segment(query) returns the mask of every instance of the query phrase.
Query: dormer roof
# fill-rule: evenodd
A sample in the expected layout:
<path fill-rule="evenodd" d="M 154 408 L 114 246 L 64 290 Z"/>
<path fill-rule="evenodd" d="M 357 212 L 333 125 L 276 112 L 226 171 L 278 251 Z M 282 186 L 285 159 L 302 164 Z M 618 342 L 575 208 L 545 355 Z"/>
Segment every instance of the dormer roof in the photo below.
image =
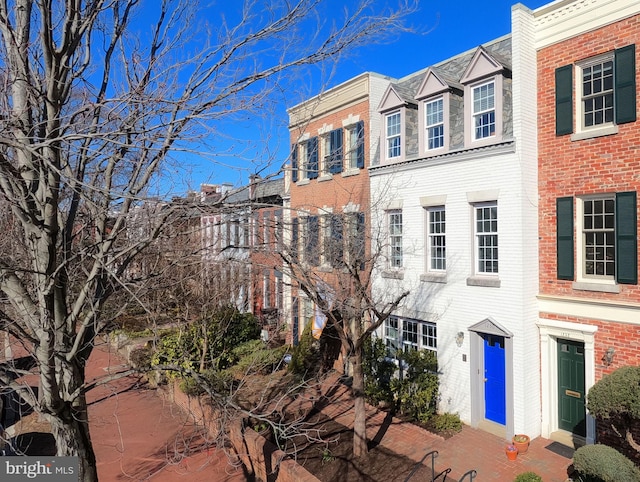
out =
<path fill-rule="evenodd" d="M 465 84 L 481 78 L 491 76 L 506 71 L 510 71 L 510 66 L 506 64 L 506 59 L 503 58 L 497 53 L 490 54 L 484 47 L 480 46 L 476 50 L 465 70 L 460 80 L 461 84 Z"/>

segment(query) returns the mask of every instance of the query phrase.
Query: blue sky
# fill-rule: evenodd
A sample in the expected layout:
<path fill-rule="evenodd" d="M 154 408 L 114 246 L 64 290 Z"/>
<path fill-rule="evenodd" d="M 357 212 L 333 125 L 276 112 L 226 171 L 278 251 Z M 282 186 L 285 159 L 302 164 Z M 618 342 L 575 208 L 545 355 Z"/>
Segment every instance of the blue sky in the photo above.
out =
<path fill-rule="evenodd" d="M 485 2 L 462 0 L 421 0 L 419 10 L 407 20 L 416 32 L 402 34 L 391 43 L 362 48 L 352 53 L 335 66 L 333 75 L 327 87 L 335 86 L 363 72 L 370 71 L 396 78 L 400 78 L 509 33 L 513 0 L 492 0 Z M 287 157 L 289 149 L 289 139 L 286 109 L 301 101 L 298 95 L 285 95 L 285 99 L 279 100 L 271 113 L 263 118 L 226 126 L 227 139 L 223 153 L 212 158 L 200 159 L 192 155 L 188 161 L 193 166 L 187 183 L 178 186 L 182 189 L 198 189 L 201 183 L 230 183 L 236 186 L 248 183 L 248 175 L 257 172 L 263 175 L 274 173 Z M 319 68 L 309 67 L 306 77 L 307 81 L 304 89 L 296 89 L 296 93 L 308 91 L 307 98 L 315 94 L 312 85 L 319 77 Z M 526 0 L 520 3 L 533 10 L 551 2 L 542 0 Z M 393 0 L 376 0 L 383 4 L 393 4 Z M 214 21 L 217 13 L 215 8 L 210 11 Z M 229 149 L 240 154 L 227 155 Z M 329 0 L 341 5 L 349 3 Z"/>

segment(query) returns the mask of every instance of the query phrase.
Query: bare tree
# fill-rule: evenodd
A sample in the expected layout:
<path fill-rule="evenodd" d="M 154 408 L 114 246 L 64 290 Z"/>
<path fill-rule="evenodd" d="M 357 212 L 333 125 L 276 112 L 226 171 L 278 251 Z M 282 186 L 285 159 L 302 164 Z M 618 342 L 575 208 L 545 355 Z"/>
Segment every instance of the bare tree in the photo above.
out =
<path fill-rule="evenodd" d="M 354 402 L 354 436 L 353 455 L 358 458 L 368 452 L 366 433 L 366 412 L 363 361 L 365 344 L 370 342 L 372 335 L 398 307 L 410 292 L 400 283 L 396 291 L 388 291 L 383 295 L 374 295 L 371 288 L 372 274 L 385 254 L 388 247 L 379 229 L 370 229 L 370 211 L 338 215 L 334 214 L 322 214 L 322 208 L 312 208 L 321 216 L 326 218 L 325 226 L 331 226 L 332 235 L 320 240 L 308 230 L 303 230 L 303 235 L 293 234 L 291 250 L 282 250 L 282 256 L 294 289 L 303 292 L 325 319 L 325 330 L 330 329 L 337 334 L 352 380 L 352 394 Z M 309 219 L 312 215 L 293 219 L 293 233 L 299 232 L 296 221 Z M 316 268 L 321 263 L 325 266 L 332 266 L 331 270 Z"/>
<path fill-rule="evenodd" d="M 134 212 L 155 189 L 172 152 L 189 150 L 201 138 L 212 135 L 241 112 L 259 112 L 273 99 L 270 94 L 286 89 L 285 76 L 296 68 L 334 60 L 344 52 L 400 28 L 403 18 L 412 7 L 402 4 L 397 11 L 374 12 L 370 1 L 364 0 L 351 11 L 336 13 L 322 0 L 268 1 L 247 0 L 226 19 L 216 19 L 216 27 L 197 29 L 197 13 L 190 10 L 197 2 L 162 0 L 150 3 L 143 12 L 140 0 L 7 0 L 0 3 L 0 77 L 4 85 L 0 97 L 0 201 L 11 209 L 4 220 L 18 239 L 19 249 L 0 254 L 0 287 L 11 303 L 0 314 L 5 329 L 24 344 L 36 361 L 40 382 L 39 398 L 2 371 L 0 381 L 10 387 L 51 423 L 59 455 L 78 455 L 81 461 L 79 478 L 84 481 L 98 480 L 87 415 L 84 367 L 96 340 L 108 324 L 104 303 L 115 293 L 128 293 L 137 279 L 133 261 L 158 238 L 172 209 L 158 210 L 151 224 L 131 235 Z"/>

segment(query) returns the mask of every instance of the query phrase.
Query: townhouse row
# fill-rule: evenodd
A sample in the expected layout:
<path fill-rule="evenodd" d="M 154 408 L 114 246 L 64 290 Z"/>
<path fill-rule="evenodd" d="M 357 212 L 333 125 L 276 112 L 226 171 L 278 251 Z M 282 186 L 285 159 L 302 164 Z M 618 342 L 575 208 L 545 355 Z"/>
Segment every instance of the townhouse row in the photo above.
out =
<path fill-rule="evenodd" d="M 283 223 L 293 226 L 284 245 L 292 247 L 318 283 L 337 283 L 336 244 L 349 253 L 348 240 L 365 232 L 367 260 L 376 260 L 371 279 L 372 299 L 384 299 L 390 293 L 408 290 L 410 294 L 377 333 L 392 354 L 399 349 L 435 349 L 441 372 L 441 411 L 457 412 L 466 423 L 509 437 L 515 432 L 553 438 L 565 443 L 595 442 L 595 424 L 585 411 L 585 395 L 596 380 L 617 367 L 637 363 L 640 352 L 640 294 L 637 283 L 637 191 L 640 180 L 636 45 L 640 39 L 640 5 L 630 0 L 560 0 L 532 11 L 520 3 L 512 8 L 512 33 L 398 80 L 369 71 L 289 109 L 292 154 L 283 183 Z M 283 311 L 295 339 L 306 324 L 318 317 L 312 304 L 284 272 Z"/>
<path fill-rule="evenodd" d="M 640 181 L 640 131 L 637 119 L 637 48 L 640 38 L 640 4 L 633 0 L 558 0 L 533 11 L 521 4 L 513 5 L 511 33 L 398 80 L 368 71 L 289 109 L 291 155 L 282 180 L 253 180 L 247 191 L 253 205 L 245 246 L 262 246 L 248 254 L 253 271 L 246 304 L 262 318 L 284 330 L 294 344 L 306 325 L 323 318 L 283 260 L 295 261 L 304 270 L 304 282 L 325 286 L 328 297 L 344 282 L 344 274 L 368 276 L 371 298 L 385 304 L 395 293 L 410 293 L 375 334 L 386 343 L 390 357 L 402 350 L 421 349 L 436 350 L 441 378 L 440 411 L 458 413 L 466 423 L 510 438 L 515 432 L 547 437 L 569 445 L 596 441 L 596 425 L 585 409 L 585 397 L 590 387 L 607 372 L 640 360 L 640 291 L 638 287 L 637 192 Z M 224 256 L 238 259 L 238 247 L 229 242 Z"/>

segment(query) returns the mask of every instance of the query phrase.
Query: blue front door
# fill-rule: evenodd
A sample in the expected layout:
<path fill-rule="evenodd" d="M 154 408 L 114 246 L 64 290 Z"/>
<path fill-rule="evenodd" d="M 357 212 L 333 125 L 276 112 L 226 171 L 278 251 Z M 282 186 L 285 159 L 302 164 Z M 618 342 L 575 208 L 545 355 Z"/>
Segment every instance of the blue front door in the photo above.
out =
<path fill-rule="evenodd" d="M 497 335 L 484 334 L 482 336 L 484 340 L 484 377 L 485 419 L 504 425 L 506 422 L 506 401 L 505 378 L 505 338 Z"/>

